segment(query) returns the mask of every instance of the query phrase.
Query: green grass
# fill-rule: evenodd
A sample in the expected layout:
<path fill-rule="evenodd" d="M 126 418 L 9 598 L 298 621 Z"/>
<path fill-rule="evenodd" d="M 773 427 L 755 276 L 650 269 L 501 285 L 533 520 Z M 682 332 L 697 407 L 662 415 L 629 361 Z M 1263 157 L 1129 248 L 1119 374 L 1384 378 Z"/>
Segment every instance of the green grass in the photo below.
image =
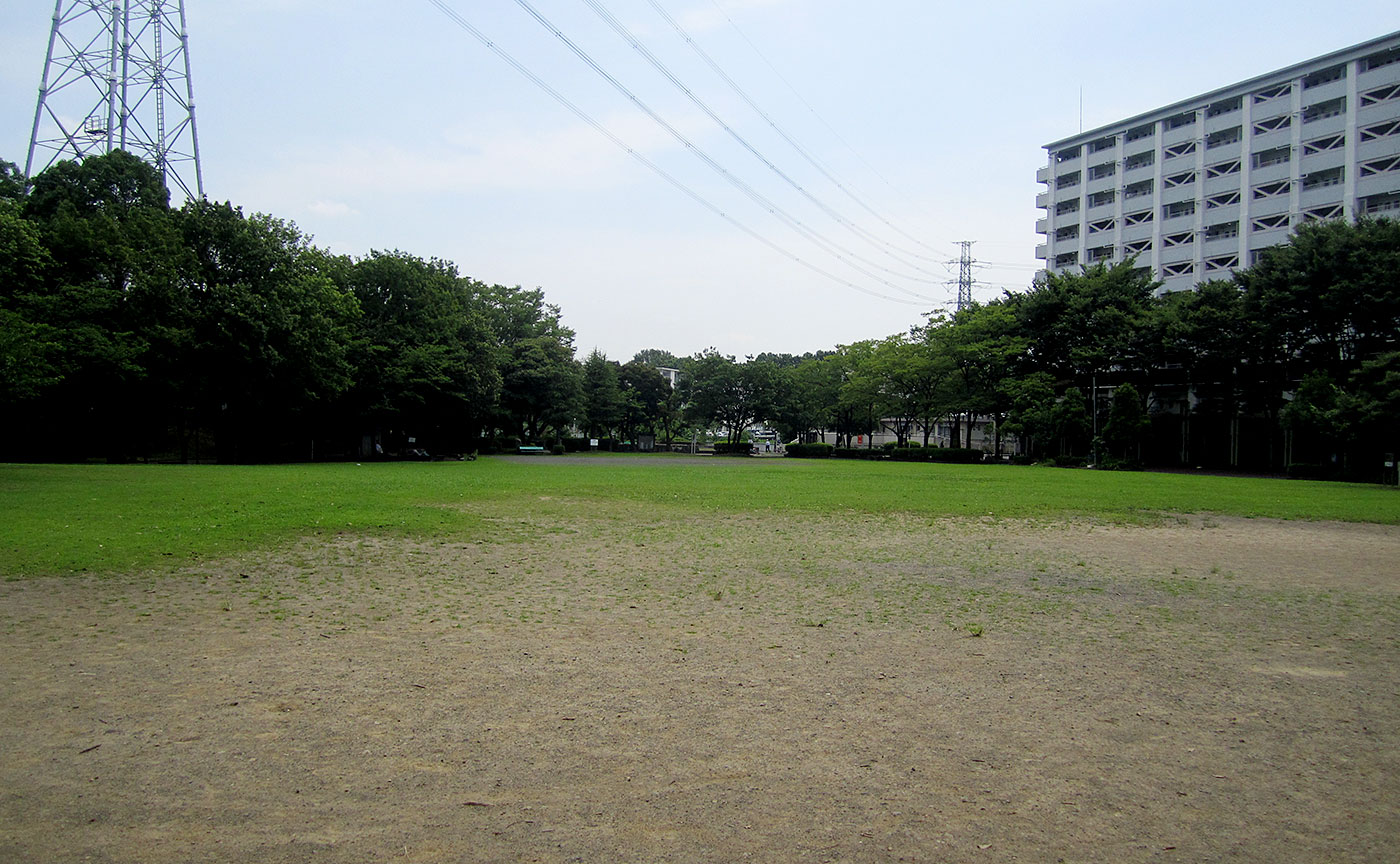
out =
<path fill-rule="evenodd" d="M 883 514 L 906 513 L 923 517 L 1084 518 L 1122 522 L 1147 521 L 1162 513 L 1217 513 L 1226 515 L 1400 524 L 1400 491 L 1375 486 L 1247 478 L 1008 467 L 824 461 L 714 459 L 699 463 L 662 457 L 606 457 L 567 462 L 544 457 L 522 463 L 488 459 L 468 463 L 333 464 L 269 466 L 182 466 L 0 465 L 0 576 L 7 578 L 71 572 L 117 572 L 173 566 L 311 535 L 336 533 L 479 537 L 503 528 L 472 516 L 473 501 L 522 513 L 557 512 L 563 519 L 576 508 L 613 504 L 642 505 L 695 516 L 756 511 Z"/>

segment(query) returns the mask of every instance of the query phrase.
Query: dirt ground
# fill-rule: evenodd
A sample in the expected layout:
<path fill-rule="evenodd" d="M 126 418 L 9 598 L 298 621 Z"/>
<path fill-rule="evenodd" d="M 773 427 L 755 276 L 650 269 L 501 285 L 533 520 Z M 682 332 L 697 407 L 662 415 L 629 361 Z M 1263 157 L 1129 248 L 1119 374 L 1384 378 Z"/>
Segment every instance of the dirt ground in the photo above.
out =
<path fill-rule="evenodd" d="M 0 585 L 0 862 L 724 861 L 1117 862 L 1158 861 L 1393 862 L 1400 838 L 1400 529 L 1218 518 L 1168 519 L 1152 527 L 754 515 L 703 519 L 542 499 L 537 511 L 483 511 L 491 534 L 450 543 L 332 537 L 168 574 L 26 580 Z"/>

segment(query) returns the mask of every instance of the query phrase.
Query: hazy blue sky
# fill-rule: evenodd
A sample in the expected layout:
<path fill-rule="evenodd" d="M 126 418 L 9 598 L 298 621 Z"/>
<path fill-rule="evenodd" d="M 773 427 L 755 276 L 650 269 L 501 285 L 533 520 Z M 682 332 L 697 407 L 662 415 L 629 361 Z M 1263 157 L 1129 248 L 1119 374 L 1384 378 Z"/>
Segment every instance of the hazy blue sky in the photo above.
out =
<path fill-rule="evenodd" d="M 1042 145 L 1080 130 L 1090 128 L 1400 29 L 1395 2 L 1133 2 L 947 3 L 907 0 L 656 0 L 780 126 L 860 200 L 858 204 L 817 171 L 705 66 L 647 0 L 601 0 L 602 4 L 754 148 L 845 222 L 839 223 L 744 149 L 653 69 L 582 0 L 533 0 L 533 6 L 700 149 L 803 224 L 872 262 L 867 276 L 812 244 L 725 181 L 584 64 L 512 0 L 443 1 L 621 139 L 716 207 L 784 251 L 775 251 L 677 190 L 528 81 L 426 0 L 389 3 L 364 0 L 190 0 L 187 4 L 206 194 L 294 221 L 321 246 L 358 256 L 376 247 L 453 260 L 464 274 L 491 282 L 542 288 L 578 334 L 577 345 L 624 361 L 644 346 L 688 354 L 710 346 L 737 356 L 767 350 L 799 353 L 900 332 L 952 298 L 956 241 L 974 239 L 982 299 L 1027 285 L 1034 271 L 1036 169 L 1045 161 Z M 24 163 L 54 4 L 45 0 L 0 0 L 0 158 Z M 841 281 L 907 302 L 868 296 Z"/>

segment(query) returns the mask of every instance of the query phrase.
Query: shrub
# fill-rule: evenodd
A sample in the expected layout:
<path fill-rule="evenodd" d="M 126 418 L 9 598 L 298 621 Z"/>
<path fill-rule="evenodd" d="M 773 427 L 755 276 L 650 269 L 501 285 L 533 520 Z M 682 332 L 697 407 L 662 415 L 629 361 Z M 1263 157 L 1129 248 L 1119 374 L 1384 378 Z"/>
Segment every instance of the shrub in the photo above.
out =
<path fill-rule="evenodd" d="M 589 438 L 585 437 L 569 437 L 562 440 L 563 445 L 567 452 L 581 452 L 589 449 Z"/>
<path fill-rule="evenodd" d="M 800 444 L 795 443 L 786 445 L 786 456 L 794 458 L 829 458 L 835 448 L 831 444 L 821 443 Z"/>
<path fill-rule="evenodd" d="M 561 443 L 555 443 L 550 448 L 550 452 L 554 455 L 564 455 L 566 451 L 566 446 Z"/>
<path fill-rule="evenodd" d="M 873 449 L 862 447 L 856 448 L 833 448 L 832 454 L 833 458 L 852 459 L 877 460 L 886 458 L 887 454 L 885 450 L 881 449 Z"/>
<path fill-rule="evenodd" d="M 750 455 L 752 450 L 752 443 L 746 441 L 735 444 L 725 441 L 716 441 L 714 444 L 714 452 L 718 455 Z"/>

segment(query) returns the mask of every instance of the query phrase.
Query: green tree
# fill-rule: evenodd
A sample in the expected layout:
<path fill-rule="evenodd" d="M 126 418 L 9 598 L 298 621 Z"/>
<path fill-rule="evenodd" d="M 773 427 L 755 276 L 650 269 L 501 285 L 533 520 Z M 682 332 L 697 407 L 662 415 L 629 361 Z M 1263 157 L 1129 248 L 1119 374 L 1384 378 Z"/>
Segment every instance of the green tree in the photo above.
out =
<path fill-rule="evenodd" d="M 1093 376 L 1114 368 L 1128 374 L 1146 375 L 1154 356 L 1147 318 L 1156 283 L 1130 261 L 1108 266 L 1099 263 L 1079 273 L 1052 273 L 1026 293 L 1016 296 L 1015 310 L 1019 320 L 1021 337 L 1026 340 L 1027 358 L 1035 369 L 1052 374 L 1058 382 L 1084 387 L 1090 384 Z"/>
<path fill-rule="evenodd" d="M 331 262 L 293 224 L 264 215 L 246 216 L 233 205 L 191 200 L 179 212 L 179 226 L 193 260 L 189 275 L 188 316 L 190 332 L 186 358 L 180 366 L 180 397 L 201 422 L 215 428 L 221 461 L 244 461 L 283 457 L 305 458 L 312 452 L 310 442 L 334 403 L 353 383 L 352 354 L 361 344 L 356 335 L 361 309 L 354 296 L 331 280 Z"/>
<path fill-rule="evenodd" d="M 738 444 L 745 429 L 775 411 L 782 398 L 781 385 L 782 379 L 777 366 L 770 363 L 751 362 L 739 364 L 732 358 L 709 349 L 693 357 L 686 366 L 689 379 L 689 409 L 693 418 L 726 431 L 730 444 Z"/>
<path fill-rule="evenodd" d="M 1114 390 L 1112 402 L 1102 434 L 1105 445 L 1114 456 L 1129 462 L 1140 461 L 1142 443 L 1150 422 L 1138 390 L 1130 383 L 1123 383 Z"/>
<path fill-rule="evenodd" d="M 414 437 L 430 448 L 464 450 L 494 414 L 501 388 L 500 351 L 476 283 L 460 278 L 453 264 L 437 259 L 426 260 L 401 252 L 375 252 L 355 262 L 347 275 L 348 285 L 363 313 L 362 337 L 358 342 L 356 378 L 350 396 L 359 413 L 380 435 Z"/>
<path fill-rule="evenodd" d="M 623 411 L 622 424 L 624 436 L 635 442 L 638 433 L 644 431 L 654 433 L 662 424 L 663 408 L 672 391 L 669 382 L 654 366 L 634 360 L 619 368 L 619 385 L 623 394 Z"/>
<path fill-rule="evenodd" d="M 623 418 L 624 407 L 623 396 L 619 381 L 619 367 L 596 348 L 589 353 L 583 364 L 583 420 L 585 432 L 590 436 L 601 437 L 610 437 Z"/>

